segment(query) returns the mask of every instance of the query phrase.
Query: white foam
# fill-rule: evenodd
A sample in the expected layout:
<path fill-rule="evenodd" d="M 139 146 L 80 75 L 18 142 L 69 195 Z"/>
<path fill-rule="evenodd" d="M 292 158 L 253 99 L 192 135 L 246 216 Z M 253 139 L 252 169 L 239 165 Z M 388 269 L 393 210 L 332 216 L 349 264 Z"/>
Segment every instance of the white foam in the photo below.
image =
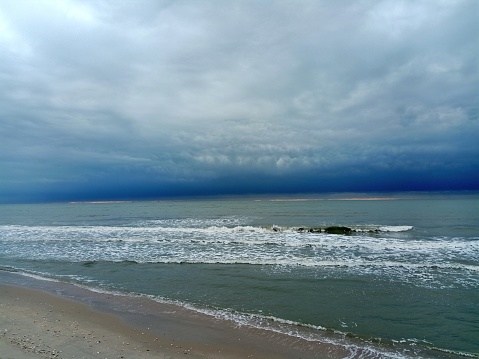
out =
<path fill-rule="evenodd" d="M 237 224 L 245 219 L 227 218 L 226 222 L 233 226 L 219 225 L 225 219 L 207 220 L 204 227 L 199 226 L 200 220 L 162 220 L 159 226 L 0 226 L 0 241 L 2 253 L 11 258 L 51 260 L 61 260 L 73 262 L 92 261 L 133 261 L 141 263 L 176 263 L 241 264 L 314 267 L 321 268 L 339 267 L 367 274 L 375 273 L 390 275 L 405 281 L 419 278 L 418 285 L 434 282 L 423 273 L 440 270 L 448 273 L 459 272 L 477 273 L 479 269 L 479 241 L 462 238 L 444 238 L 438 237 L 417 239 L 412 235 L 395 235 L 396 232 L 411 230 L 412 226 L 383 226 L 383 230 L 392 234 L 364 233 L 352 236 L 321 233 L 301 233 L 290 227 L 276 232 L 267 228 Z M 479 278 L 457 279 L 457 284 L 479 286 Z M 186 223 L 194 227 L 183 227 Z M 373 226 L 362 226 L 365 230 Z"/>
<path fill-rule="evenodd" d="M 380 231 L 387 232 L 400 232 L 412 230 L 415 227 L 411 226 L 380 226 L 379 229 Z"/>
<path fill-rule="evenodd" d="M 201 308 L 187 303 L 177 302 L 173 303 L 179 305 L 187 309 L 205 314 L 221 320 L 233 321 L 237 326 L 246 326 L 277 333 L 304 340 L 310 342 L 318 342 L 330 344 L 339 348 L 343 348 L 350 353 L 349 358 L 356 358 L 364 356 L 368 358 L 399 358 L 403 359 L 412 357 L 405 352 L 399 351 L 389 351 L 378 347 L 374 347 L 366 341 L 355 339 L 355 344 L 347 337 L 347 333 L 336 330 L 331 330 L 321 326 L 313 325 L 271 316 L 267 316 L 259 314 L 242 313 L 226 309 L 213 309 Z M 152 296 L 151 299 L 163 302 L 166 300 L 160 298 L 158 299 Z M 312 331 L 307 329 L 314 329 Z"/>
<path fill-rule="evenodd" d="M 15 274 L 18 274 L 23 276 L 32 278 L 37 280 L 53 282 L 61 282 L 58 280 L 47 275 L 49 274 L 39 272 L 31 271 L 26 271 L 22 270 L 20 271 L 16 271 Z"/>

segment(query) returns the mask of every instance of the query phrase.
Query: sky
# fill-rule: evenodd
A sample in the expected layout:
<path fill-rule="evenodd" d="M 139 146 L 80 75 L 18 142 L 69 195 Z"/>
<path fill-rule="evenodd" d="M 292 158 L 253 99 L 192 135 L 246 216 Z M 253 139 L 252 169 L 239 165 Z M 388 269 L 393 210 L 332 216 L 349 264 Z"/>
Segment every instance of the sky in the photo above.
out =
<path fill-rule="evenodd" d="M 1 203 L 92 200 L 152 199 L 177 196 L 378 191 L 479 190 L 479 0 L 299 0 L 184 0 L 20 0 L 0 2 L 0 199 Z"/>

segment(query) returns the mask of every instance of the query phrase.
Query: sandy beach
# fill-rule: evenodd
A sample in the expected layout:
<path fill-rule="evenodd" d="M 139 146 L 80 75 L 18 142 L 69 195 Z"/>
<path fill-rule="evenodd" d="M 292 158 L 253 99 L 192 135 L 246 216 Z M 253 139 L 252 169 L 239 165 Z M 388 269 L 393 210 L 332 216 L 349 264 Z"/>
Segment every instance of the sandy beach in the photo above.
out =
<path fill-rule="evenodd" d="M 0 288 L 0 321 L 2 330 L 1 335 L 1 358 L 144 358 L 173 358 L 184 354 L 190 349 L 174 346 L 166 347 L 166 343 L 158 340 L 149 333 L 142 332 L 125 324 L 122 320 L 110 314 L 99 312 L 83 304 L 36 290 L 3 285 Z"/>
<path fill-rule="evenodd" d="M 312 343 L 269 331 L 244 326 L 240 327 L 231 322 L 222 320 L 177 306 L 153 301 L 147 298 L 136 298 L 91 292 L 85 289 L 59 283 L 38 281 L 45 287 L 41 290 L 20 285 L 0 284 L 0 358 L 30 359 L 36 358 L 164 358 L 308 358 L 341 357 L 347 353 L 343 348 L 323 343 Z"/>

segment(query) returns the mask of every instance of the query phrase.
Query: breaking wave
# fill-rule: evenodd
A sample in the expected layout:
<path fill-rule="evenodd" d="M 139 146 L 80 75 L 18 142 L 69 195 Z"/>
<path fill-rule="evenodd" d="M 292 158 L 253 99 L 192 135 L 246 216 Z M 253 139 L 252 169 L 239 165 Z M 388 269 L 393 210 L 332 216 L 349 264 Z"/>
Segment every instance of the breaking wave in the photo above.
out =
<path fill-rule="evenodd" d="M 34 260 L 78 262 L 94 262 L 98 261 L 144 263 L 185 264 L 242 264 L 276 266 L 299 266 L 323 269 L 334 268 L 366 274 L 386 275 L 419 285 L 453 285 L 479 286 L 478 271 L 479 241 L 464 238 L 414 237 L 414 227 L 405 225 L 358 225 L 346 227 L 254 226 L 246 224 L 250 220 L 245 217 L 227 217 L 218 219 L 200 219 L 192 218 L 143 221 L 123 226 L 26 226 L 15 225 L 0 226 L 1 257 Z M 436 278 L 460 272 L 460 281 L 450 280 L 445 284 Z M 350 229 L 350 231 L 333 234 L 327 232 L 328 228 Z"/>

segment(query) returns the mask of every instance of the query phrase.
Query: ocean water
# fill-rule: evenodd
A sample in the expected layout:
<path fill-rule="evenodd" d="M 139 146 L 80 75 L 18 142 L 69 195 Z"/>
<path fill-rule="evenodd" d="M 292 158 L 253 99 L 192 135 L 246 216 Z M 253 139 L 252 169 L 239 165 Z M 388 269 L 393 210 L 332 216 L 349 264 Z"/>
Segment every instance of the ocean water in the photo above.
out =
<path fill-rule="evenodd" d="M 97 290 L 133 295 L 146 295 L 156 300 L 176 303 L 223 319 L 285 333 L 312 341 L 326 341 L 350 348 L 351 357 L 356 357 L 360 348 L 362 357 L 479 357 L 479 194 L 392 194 L 382 199 L 354 195 L 303 198 L 277 197 L 139 202 L 0 205 L 0 270 L 76 284 Z M 351 234 L 327 234 L 323 229 L 329 226 L 346 226 L 352 229 Z"/>

